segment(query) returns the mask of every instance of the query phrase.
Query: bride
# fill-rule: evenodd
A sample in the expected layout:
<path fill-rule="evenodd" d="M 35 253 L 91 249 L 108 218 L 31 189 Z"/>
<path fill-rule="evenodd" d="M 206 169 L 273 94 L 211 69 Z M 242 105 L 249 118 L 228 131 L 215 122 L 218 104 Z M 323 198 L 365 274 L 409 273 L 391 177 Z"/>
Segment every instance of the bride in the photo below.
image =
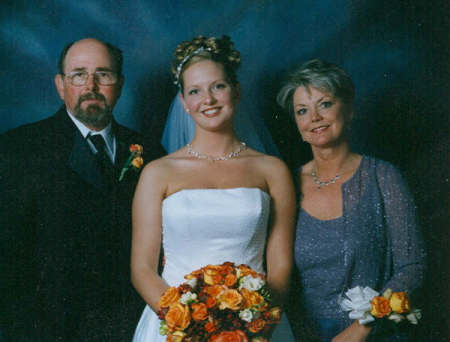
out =
<path fill-rule="evenodd" d="M 195 123 L 195 133 L 192 141 L 177 151 L 147 165 L 141 175 L 133 203 L 133 226 L 131 268 L 133 285 L 147 303 L 136 330 L 133 341 L 165 341 L 165 337 L 159 334 L 159 320 L 156 314 L 160 297 L 169 286 L 176 286 L 184 281 L 184 275 L 209 264 L 218 264 L 228 261 L 238 264 L 245 263 L 257 271 L 266 273 L 268 282 L 275 304 L 281 304 L 287 292 L 292 264 L 293 229 L 295 218 L 295 200 L 294 189 L 287 166 L 277 158 L 260 153 L 250 148 L 236 137 L 233 125 L 233 118 L 240 95 L 240 90 L 235 71 L 240 63 L 240 56 L 227 36 L 208 38 L 199 36 L 191 41 L 180 43 L 176 48 L 172 71 L 180 91 L 180 101 Z M 281 342 L 294 341 L 289 324 L 284 316 L 270 341 Z M 160 255 L 164 254 L 164 270 L 160 276 L 158 270 Z"/>

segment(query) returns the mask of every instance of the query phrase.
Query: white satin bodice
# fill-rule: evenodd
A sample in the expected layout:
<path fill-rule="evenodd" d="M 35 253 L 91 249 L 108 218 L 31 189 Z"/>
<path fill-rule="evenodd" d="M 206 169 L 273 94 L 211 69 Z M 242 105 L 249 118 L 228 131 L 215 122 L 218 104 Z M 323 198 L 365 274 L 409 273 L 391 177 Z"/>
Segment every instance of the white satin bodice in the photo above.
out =
<path fill-rule="evenodd" d="M 162 206 L 162 221 L 163 247 L 165 259 L 165 264 L 162 276 L 170 285 L 177 285 L 184 281 L 184 275 L 209 264 L 218 264 L 229 261 L 239 264 L 243 263 L 247 264 L 259 272 L 263 272 L 263 258 L 267 234 L 267 227 L 270 205 L 270 196 L 265 192 L 257 188 L 233 188 L 231 189 L 186 189 L 173 194 L 164 200 Z"/>

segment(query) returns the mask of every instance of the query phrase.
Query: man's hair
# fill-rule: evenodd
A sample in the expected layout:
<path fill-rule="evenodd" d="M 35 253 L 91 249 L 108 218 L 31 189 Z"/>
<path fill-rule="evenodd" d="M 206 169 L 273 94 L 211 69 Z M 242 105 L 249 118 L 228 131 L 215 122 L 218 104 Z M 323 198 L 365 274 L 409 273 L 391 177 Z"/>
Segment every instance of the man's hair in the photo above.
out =
<path fill-rule="evenodd" d="M 110 43 L 99 40 L 96 40 L 105 46 L 114 62 L 116 69 L 117 75 L 122 76 L 123 55 L 121 50 Z M 78 41 L 73 41 L 64 47 L 60 55 L 58 63 L 58 70 L 60 74 L 64 74 L 65 60 L 67 54 L 69 49 Z"/>

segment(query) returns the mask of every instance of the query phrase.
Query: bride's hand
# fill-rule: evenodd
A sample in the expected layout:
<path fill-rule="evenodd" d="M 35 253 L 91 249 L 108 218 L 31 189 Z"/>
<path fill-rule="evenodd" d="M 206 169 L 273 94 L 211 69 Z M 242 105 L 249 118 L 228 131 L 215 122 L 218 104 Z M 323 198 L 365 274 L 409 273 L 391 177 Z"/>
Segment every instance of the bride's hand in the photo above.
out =
<path fill-rule="evenodd" d="M 371 330 L 371 328 L 364 325 L 360 325 L 358 321 L 354 321 L 351 325 L 344 330 L 332 339 L 332 342 L 365 342 Z"/>

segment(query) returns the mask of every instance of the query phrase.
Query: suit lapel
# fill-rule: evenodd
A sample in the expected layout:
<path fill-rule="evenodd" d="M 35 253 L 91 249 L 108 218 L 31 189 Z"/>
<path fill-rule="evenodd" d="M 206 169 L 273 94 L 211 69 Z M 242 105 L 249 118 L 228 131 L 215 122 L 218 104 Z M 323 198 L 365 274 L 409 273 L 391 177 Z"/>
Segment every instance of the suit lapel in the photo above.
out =
<path fill-rule="evenodd" d="M 116 135 L 116 154 L 115 167 L 118 174 L 120 174 L 121 171 L 125 163 L 129 156 L 129 148 L 126 143 L 126 142 L 123 141 L 119 135 Z"/>
<path fill-rule="evenodd" d="M 101 188 L 105 185 L 101 173 L 99 166 L 87 142 L 83 137 L 78 129 L 68 116 L 65 106 L 62 106 L 59 111 L 55 114 L 55 118 L 53 131 L 56 132 L 57 140 L 58 149 L 65 157 L 67 161 L 67 166 L 77 174 L 81 179 L 97 188 Z"/>

